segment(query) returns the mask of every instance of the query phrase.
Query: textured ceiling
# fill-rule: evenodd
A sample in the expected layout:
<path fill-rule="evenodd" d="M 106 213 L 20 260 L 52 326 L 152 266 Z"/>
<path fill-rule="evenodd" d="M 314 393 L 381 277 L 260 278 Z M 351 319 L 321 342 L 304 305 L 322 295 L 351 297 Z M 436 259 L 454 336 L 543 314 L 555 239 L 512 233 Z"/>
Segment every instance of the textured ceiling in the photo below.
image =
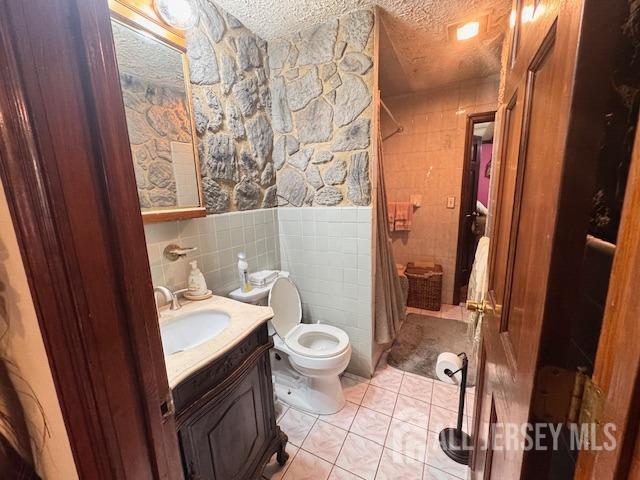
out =
<path fill-rule="evenodd" d="M 500 51 L 505 32 L 508 27 L 508 17 L 512 0 L 215 0 L 219 5 L 240 20 L 250 29 L 265 40 L 269 40 L 311 27 L 327 20 L 355 10 L 377 5 L 383 10 L 383 22 L 387 31 L 388 43 L 383 39 L 381 46 L 381 86 L 384 96 L 426 89 L 462 80 L 487 76 L 499 72 L 500 62 Z M 488 31 L 473 39 L 455 44 L 448 41 L 447 25 L 471 19 L 489 13 Z M 401 66 L 402 76 L 391 68 Z"/>

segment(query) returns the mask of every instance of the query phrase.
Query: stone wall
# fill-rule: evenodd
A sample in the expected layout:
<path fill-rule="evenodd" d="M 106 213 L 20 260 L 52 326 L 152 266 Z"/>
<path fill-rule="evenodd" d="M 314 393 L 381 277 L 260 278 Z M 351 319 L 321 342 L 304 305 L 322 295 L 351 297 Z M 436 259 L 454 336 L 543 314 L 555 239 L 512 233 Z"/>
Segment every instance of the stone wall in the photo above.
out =
<path fill-rule="evenodd" d="M 208 213 L 219 213 L 237 210 L 246 210 L 276 206 L 275 170 L 272 159 L 273 135 L 269 113 L 271 101 L 268 80 L 267 46 L 265 42 L 243 26 L 238 20 L 220 9 L 207 0 L 197 0 L 200 11 L 199 25 L 187 33 L 187 50 L 192 88 L 193 109 L 201 169 L 204 196 Z"/>
<path fill-rule="evenodd" d="M 317 206 L 350 205 L 365 206 L 371 203 L 371 186 L 369 174 L 369 161 L 372 134 L 373 40 L 374 14 L 369 10 L 362 10 L 325 23 L 303 32 L 269 42 L 269 65 L 271 73 L 272 121 L 276 134 L 273 153 L 274 165 L 277 171 L 278 203 L 282 206 Z"/>

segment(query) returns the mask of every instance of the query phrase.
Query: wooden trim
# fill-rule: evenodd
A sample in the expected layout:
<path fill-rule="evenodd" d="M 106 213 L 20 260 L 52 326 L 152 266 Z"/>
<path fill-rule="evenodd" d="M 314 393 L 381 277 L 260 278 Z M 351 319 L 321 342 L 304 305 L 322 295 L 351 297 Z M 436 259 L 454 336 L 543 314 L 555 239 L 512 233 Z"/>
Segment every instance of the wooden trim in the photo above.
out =
<path fill-rule="evenodd" d="M 182 220 L 195 218 L 206 217 L 207 213 L 205 207 L 193 207 L 195 208 L 178 209 L 160 210 L 142 211 L 142 217 L 144 224 L 178 220 Z"/>
<path fill-rule="evenodd" d="M 4 88 L 0 89 L 0 170 L 32 294 L 79 477 L 95 479 L 173 479 L 182 476 L 173 417 L 163 419 L 159 406 L 169 392 L 159 333 L 145 243 L 112 40 L 108 5 L 100 0 L 48 0 L 31 9 L 20 0 L 8 0 L 0 4 L 0 77 Z"/>
<path fill-rule="evenodd" d="M 640 128 L 636 128 L 635 142 L 626 190 L 623 211 L 607 298 L 606 307 L 592 380 L 604 391 L 604 405 L 600 424 L 613 423 L 618 427 L 613 433 L 618 447 L 613 450 L 591 451 L 582 450 L 579 454 L 574 479 L 579 480 L 606 478 L 626 478 L 631 469 L 638 466 L 631 467 L 636 439 L 640 433 L 640 344 L 637 340 L 640 336 L 640 303 L 637 299 L 640 288 L 640 227 L 640 141 Z M 600 435 L 599 441 L 604 441 Z"/>
<path fill-rule="evenodd" d="M 463 166 L 461 192 L 460 199 L 460 209 L 458 223 L 458 233 L 456 255 L 456 263 L 454 279 L 453 305 L 460 304 L 461 273 L 461 266 L 462 258 L 461 251 L 463 247 L 464 235 L 463 229 L 465 217 L 463 207 L 466 203 L 469 197 L 469 167 L 471 160 L 471 148 L 473 137 L 473 129 L 475 124 L 479 123 L 495 121 L 496 115 L 496 111 L 484 112 L 471 114 L 467 115 L 465 146 Z"/>
<path fill-rule="evenodd" d="M 186 52 L 186 41 L 184 31 L 175 28 L 165 23 L 156 12 L 153 4 L 153 0 L 109 0 L 109 7 L 113 15 L 121 21 L 150 33 L 163 41 L 168 42 Z"/>
<path fill-rule="evenodd" d="M 166 44 L 170 47 L 178 50 L 182 59 L 185 88 L 186 103 L 190 120 L 192 149 L 195 168 L 195 179 L 198 192 L 198 206 L 163 208 L 151 208 L 142 210 L 142 214 L 144 223 L 150 223 L 179 220 L 203 217 L 207 215 L 205 206 L 195 124 L 195 117 L 192 102 L 192 92 L 188 59 L 186 53 L 186 42 L 184 36 L 176 36 L 175 32 L 181 32 L 163 23 L 153 8 L 150 1 L 142 0 L 109 0 L 109 6 L 112 17 L 115 21 L 144 35 L 152 35 L 159 41 Z M 147 12 L 152 11 L 153 15 Z"/>

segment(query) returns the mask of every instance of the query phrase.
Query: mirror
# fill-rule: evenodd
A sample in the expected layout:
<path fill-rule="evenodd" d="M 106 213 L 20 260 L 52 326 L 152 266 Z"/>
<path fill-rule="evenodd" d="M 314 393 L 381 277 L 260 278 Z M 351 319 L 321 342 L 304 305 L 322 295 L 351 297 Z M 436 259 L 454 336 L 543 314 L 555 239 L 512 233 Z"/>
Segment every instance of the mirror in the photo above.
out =
<path fill-rule="evenodd" d="M 157 25 L 154 31 L 149 31 L 127 18 L 114 15 L 111 20 L 116 56 L 141 210 L 145 222 L 172 220 L 206 215 L 202 200 L 197 153 L 195 143 L 187 60 L 184 46 L 158 36 Z"/>

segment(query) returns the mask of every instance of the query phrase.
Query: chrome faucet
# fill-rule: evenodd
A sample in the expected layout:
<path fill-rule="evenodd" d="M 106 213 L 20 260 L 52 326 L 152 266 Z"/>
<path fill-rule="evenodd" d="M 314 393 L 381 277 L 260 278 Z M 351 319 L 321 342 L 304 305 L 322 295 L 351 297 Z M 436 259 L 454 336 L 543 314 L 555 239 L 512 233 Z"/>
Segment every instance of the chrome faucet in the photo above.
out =
<path fill-rule="evenodd" d="M 175 311 L 180 309 L 181 305 L 178 299 L 178 294 L 185 292 L 188 289 L 183 289 L 173 292 L 168 288 L 164 286 L 154 286 L 154 293 L 157 292 L 161 293 L 167 303 L 171 303 L 170 310 Z"/>

